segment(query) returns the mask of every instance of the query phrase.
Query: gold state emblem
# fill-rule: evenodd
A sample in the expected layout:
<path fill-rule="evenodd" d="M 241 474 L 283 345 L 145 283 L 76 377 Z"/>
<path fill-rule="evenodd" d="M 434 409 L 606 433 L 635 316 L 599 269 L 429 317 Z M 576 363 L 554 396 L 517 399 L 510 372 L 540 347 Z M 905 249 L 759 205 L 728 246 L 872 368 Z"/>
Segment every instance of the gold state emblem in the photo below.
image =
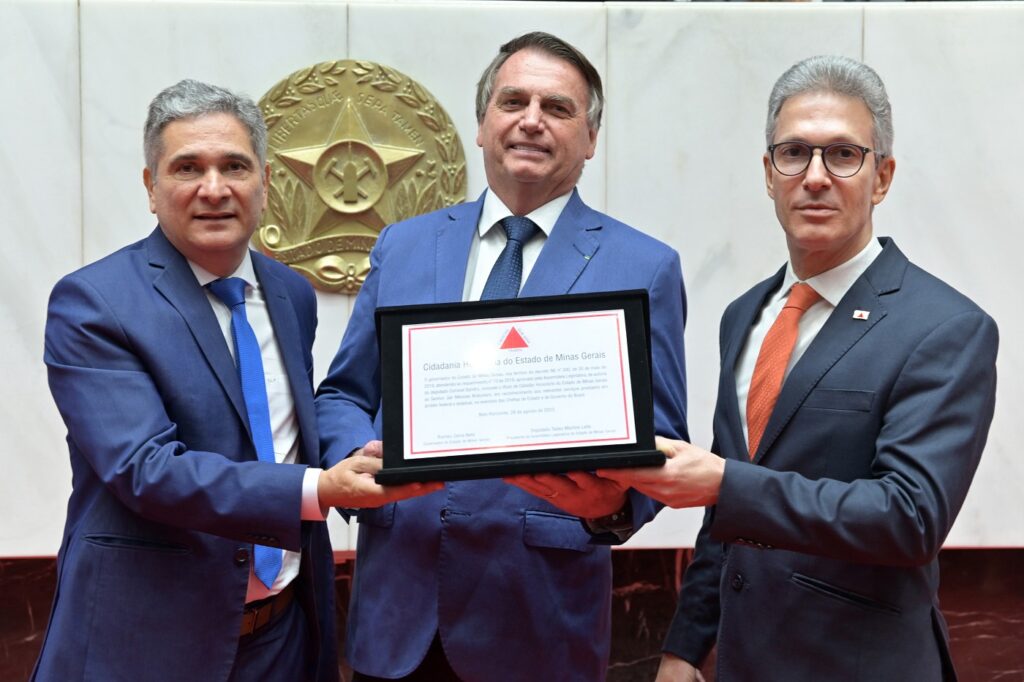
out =
<path fill-rule="evenodd" d="M 269 206 L 255 238 L 262 251 L 301 272 L 323 291 L 357 293 L 369 269 L 369 254 L 381 229 L 388 224 L 465 200 L 465 159 L 461 143 L 447 113 L 421 85 L 392 68 L 368 61 L 341 60 L 322 63 L 293 73 L 273 87 L 259 102 L 268 126 L 268 161 L 271 167 Z"/>

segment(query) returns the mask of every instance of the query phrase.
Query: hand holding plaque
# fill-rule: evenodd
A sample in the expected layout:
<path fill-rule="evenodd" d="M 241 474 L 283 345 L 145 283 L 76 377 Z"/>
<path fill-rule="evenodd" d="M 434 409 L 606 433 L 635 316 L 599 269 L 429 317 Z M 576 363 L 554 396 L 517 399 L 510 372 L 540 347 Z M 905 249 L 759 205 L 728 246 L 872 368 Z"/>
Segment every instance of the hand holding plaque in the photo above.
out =
<path fill-rule="evenodd" d="M 442 487 L 441 483 L 412 483 L 395 486 L 381 486 L 373 478 L 381 468 L 382 445 L 380 441 L 371 441 L 365 446 L 329 469 L 323 471 L 318 479 L 317 490 L 320 505 L 325 508 L 332 507 L 361 508 L 378 507 L 387 503 L 432 492 Z"/>
<path fill-rule="evenodd" d="M 707 506 L 716 504 L 725 468 L 725 459 L 684 441 L 668 439 L 658 436 L 655 441 L 658 449 L 668 457 L 664 466 L 633 469 L 616 469 L 598 470 L 597 475 L 634 489 L 673 508 L 685 508 Z"/>
<path fill-rule="evenodd" d="M 549 502 L 570 514 L 584 518 L 596 518 L 606 516 L 622 509 L 628 500 L 627 491 L 628 487 L 608 478 L 603 478 L 591 473 L 577 471 L 564 474 L 539 473 L 530 475 L 526 474 L 504 478 L 505 481 Z"/>

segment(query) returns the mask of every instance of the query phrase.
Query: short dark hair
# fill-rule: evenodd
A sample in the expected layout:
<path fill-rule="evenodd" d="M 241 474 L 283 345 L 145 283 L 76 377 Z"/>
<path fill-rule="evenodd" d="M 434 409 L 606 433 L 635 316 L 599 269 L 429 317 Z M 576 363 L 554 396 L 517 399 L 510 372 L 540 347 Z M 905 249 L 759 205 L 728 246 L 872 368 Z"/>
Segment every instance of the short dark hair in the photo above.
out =
<path fill-rule="evenodd" d="M 578 49 L 556 36 L 543 32 L 535 31 L 516 37 L 501 46 L 497 55 L 484 71 L 477 85 L 476 112 L 478 123 L 482 122 L 488 104 L 492 95 L 497 73 L 501 67 L 514 53 L 526 49 L 534 49 L 563 60 L 576 67 L 587 82 L 588 92 L 587 124 L 593 130 L 599 130 L 604 102 L 601 77 L 594 66 Z"/>

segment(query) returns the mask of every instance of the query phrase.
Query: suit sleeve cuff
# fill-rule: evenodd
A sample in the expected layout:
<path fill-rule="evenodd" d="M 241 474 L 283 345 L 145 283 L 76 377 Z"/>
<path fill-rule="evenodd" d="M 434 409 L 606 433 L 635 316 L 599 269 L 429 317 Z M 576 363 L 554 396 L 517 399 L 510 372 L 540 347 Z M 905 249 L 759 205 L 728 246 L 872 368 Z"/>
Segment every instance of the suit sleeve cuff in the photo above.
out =
<path fill-rule="evenodd" d="M 319 468 L 307 467 L 304 474 L 302 486 L 302 490 L 301 511 L 300 516 L 302 521 L 325 521 L 329 509 L 322 508 L 319 503 L 318 490 L 318 483 L 319 477 L 323 470 Z"/>
<path fill-rule="evenodd" d="M 596 544 L 620 545 L 630 538 L 635 531 L 633 520 L 633 512 L 631 500 L 628 496 L 626 502 L 622 509 L 606 516 L 595 518 L 581 518 L 585 529 L 592 536 L 591 543 Z"/>

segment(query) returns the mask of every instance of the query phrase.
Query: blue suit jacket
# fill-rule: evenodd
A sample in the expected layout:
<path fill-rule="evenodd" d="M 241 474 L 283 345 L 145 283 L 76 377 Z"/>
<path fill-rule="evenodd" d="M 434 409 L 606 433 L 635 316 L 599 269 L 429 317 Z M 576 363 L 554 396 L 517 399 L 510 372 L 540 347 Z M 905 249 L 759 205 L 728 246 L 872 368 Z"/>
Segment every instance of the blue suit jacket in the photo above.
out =
<path fill-rule="evenodd" d="M 465 680 L 602 680 L 607 666 L 610 634 L 611 567 L 608 547 L 593 545 L 578 519 L 500 480 L 452 482 L 442 491 L 375 510 L 361 510 L 356 574 L 347 635 L 347 654 L 352 667 L 368 675 L 391 677 L 408 673 L 419 664 L 437 630 L 454 670 Z M 371 256 L 371 270 L 359 295 L 336 359 L 318 392 L 317 405 L 326 467 L 380 435 L 379 360 L 373 313 L 378 306 L 461 301 L 470 247 L 482 207 L 481 200 L 445 209 L 385 228 Z M 586 206 L 574 192 L 543 248 L 520 295 L 529 296 L 645 288 L 650 292 L 656 430 L 664 434 L 685 434 L 685 385 L 682 341 L 685 301 L 678 255 L 666 245 Z M 632 500 L 637 527 L 648 521 L 657 511 L 650 499 L 634 494 Z"/>
<path fill-rule="evenodd" d="M 693 662 L 704 659 L 717 635 L 719 680 L 784 680 L 788 682 L 831 680 L 954 680 L 944 621 L 938 606 L 938 553 L 963 502 L 985 444 L 994 406 L 998 336 L 994 321 L 963 295 L 909 262 L 891 240 L 883 239 L 883 251 L 847 293 L 785 382 L 753 463 L 748 458 L 735 389 L 735 365 L 749 332 L 768 296 L 780 286 L 784 271 L 754 287 L 727 308 L 721 324 L 721 379 L 714 423 L 715 451 L 728 460 L 717 506 L 707 510 L 694 561 L 686 574 L 676 616 L 665 649 Z M 855 310 L 869 311 L 868 320 L 853 319 Z"/>
<path fill-rule="evenodd" d="M 248 553 L 253 542 L 304 551 L 298 589 L 320 650 L 312 653 L 307 679 L 335 680 L 338 676 L 333 618 L 333 562 L 325 524 L 300 522 L 301 484 L 305 466 L 258 463 L 248 429 L 244 400 L 235 366 L 208 300 L 186 261 L 157 228 L 149 237 L 63 278 L 51 292 L 44 353 L 51 391 L 67 428 L 74 485 L 58 561 L 58 582 L 50 622 L 34 678 L 41 680 L 226 680 L 234 659 L 249 573 Z M 311 351 L 316 325 L 316 302 L 309 284 L 286 268 L 254 252 L 253 260 L 290 381 L 301 433 L 301 461 L 318 462 Z"/>

